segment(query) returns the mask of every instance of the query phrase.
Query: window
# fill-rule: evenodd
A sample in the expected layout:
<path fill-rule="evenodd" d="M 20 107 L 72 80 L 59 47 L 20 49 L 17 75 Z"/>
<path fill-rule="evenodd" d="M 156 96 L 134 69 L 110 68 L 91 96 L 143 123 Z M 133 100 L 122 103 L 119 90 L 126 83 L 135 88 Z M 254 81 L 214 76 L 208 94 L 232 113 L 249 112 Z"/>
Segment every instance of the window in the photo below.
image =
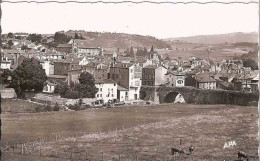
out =
<path fill-rule="evenodd" d="M 99 94 L 97 94 L 97 97 L 99 97 Z"/>
<path fill-rule="evenodd" d="M 102 91 L 102 88 L 100 88 L 100 91 Z"/>
<path fill-rule="evenodd" d="M 128 92 L 125 92 L 125 95 L 128 96 Z"/>
<path fill-rule="evenodd" d="M 114 97 L 113 93 L 111 96 Z"/>
<path fill-rule="evenodd" d="M 102 94 L 100 94 L 100 97 L 102 97 Z"/>
<path fill-rule="evenodd" d="M 110 91 L 110 88 L 108 88 L 108 91 Z"/>
<path fill-rule="evenodd" d="M 130 72 L 133 73 L 133 69 L 131 69 Z"/>
<path fill-rule="evenodd" d="M 183 82 L 183 80 L 177 80 L 178 85 L 179 84 L 182 84 Z"/>
<path fill-rule="evenodd" d="M 114 86 L 116 86 L 116 83 L 114 83 Z"/>

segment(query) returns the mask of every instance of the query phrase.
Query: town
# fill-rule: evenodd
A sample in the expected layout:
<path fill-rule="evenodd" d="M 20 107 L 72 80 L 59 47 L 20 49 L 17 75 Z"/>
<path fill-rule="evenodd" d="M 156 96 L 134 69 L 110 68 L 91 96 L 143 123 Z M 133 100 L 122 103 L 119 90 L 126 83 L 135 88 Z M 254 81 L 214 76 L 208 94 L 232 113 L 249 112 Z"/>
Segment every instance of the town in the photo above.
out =
<path fill-rule="evenodd" d="M 76 32 L 74 36 L 68 36 L 63 32 L 58 32 L 53 35 L 47 35 L 20 33 L 9 33 L 2 36 L 2 40 L 3 48 L 1 52 L 2 56 L 1 63 L 3 82 L 7 82 L 12 79 L 9 74 L 20 66 L 26 58 L 33 59 L 39 62 L 47 77 L 42 93 L 47 94 L 57 93 L 57 88 L 63 85 L 72 86 L 79 83 L 79 77 L 81 73 L 88 72 L 93 76 L 97 90 L 95 94 L 95 104 L 99 104 L 133 102 L 140 99 L 140 88 L 143 86 L 155 86 L 180 87 L 191 86 L 198 89 L 221 90 L 230 90 L 250 93 L 254 93 L 258 92 L 258 85 L 259 77 L 257 64 L 253 60 L 245 61 L 241 59 L 224 59 L 220 61 L 215 61 L 211 60 L 211 54 L 216 54 L 214 50 L 209 48 L 205 49 L 208 54 L 208 59 L 204 59 L 194 56 L 184 59 L 181 57 L 174 58 L 167 55 L 163 57 L 152 44 L 151 48 L 141 47 L 134 47 L 130 46 L 126 51 L 118 48 L 108 51 L 101 46 L 90 46 L 89 41 L 84 39 L 81 35 Z M 5 95 L 3 88 L 2 98 L 11 98 L 17 96 L 13 91 L 12 95 L 9 88 Z M 63 95 L 66 98 L 80 98 L 71 92 Z"/>
<path fill-rule="evenodd" d="M 24 1 L 5 0 L 1 4 L 1 56 L 1 160 L 6 161 L 199 161 L 259 161 L 259 116 L 258 112 L 259 98 L 259 23 L 259 4 L 256 0 L 246 2 L 190 1 L 144 1 L 140 0 L 128 1 L 69 1 L 65 0 L 53 1 L 40 0 Z"/>

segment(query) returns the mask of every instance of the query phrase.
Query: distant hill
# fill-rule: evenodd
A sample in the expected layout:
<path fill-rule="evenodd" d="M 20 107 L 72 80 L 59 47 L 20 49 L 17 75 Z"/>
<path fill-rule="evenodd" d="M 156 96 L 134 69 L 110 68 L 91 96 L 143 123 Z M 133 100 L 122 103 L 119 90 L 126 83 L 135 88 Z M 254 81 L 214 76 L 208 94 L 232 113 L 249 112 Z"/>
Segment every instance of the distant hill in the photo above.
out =
<path fill-rule="evenodd" d="M 79 34 L 77 35 L 82 35 L 82 37 L 88 41 L 90 46 L 101 46 L 105 48 L 110 48 L 117 49 L 115 48 L 125 49 L 130 48 L 132 45 L 134 48 L 139 47 L 144 47 L 151 48 L 152 45 L 159 49 L 167 48 L 171 48 L 171 45 L 166 42 L 165 42 L 154 37 L 148 36 L 135 35 L 122 33 L 111 33 L 107 32 L 103 33 L 97 32 L 75 31 L 69 30 L 71 31 L 69 31 L 65 32 L 66 35 L 74 37 L 75 33 Z"/>
<path fill-rule="evenodd" d="M 236 32 L 236 33 L 223 34 L 213 35 L 202 35 L 187 37 L 172 38 L 164 39 L 165 42 L 169 41 L 180 42 L 196 43 L 201 44 L 214 44 L 229 43 L 246 42 L 257 43 L 258 41 L 258 34 L 257 32 L 245 33 L 240 32 Z"/>

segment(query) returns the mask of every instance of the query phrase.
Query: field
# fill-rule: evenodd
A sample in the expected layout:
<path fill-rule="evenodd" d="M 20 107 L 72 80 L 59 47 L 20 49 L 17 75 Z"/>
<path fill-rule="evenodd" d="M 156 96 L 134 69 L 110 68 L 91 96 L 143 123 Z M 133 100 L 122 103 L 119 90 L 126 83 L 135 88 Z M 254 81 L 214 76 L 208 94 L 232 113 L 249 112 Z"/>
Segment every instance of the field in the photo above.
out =
<path fill-rule="evenodd" d="M 172 50 L 157 49 L 157 50 L 163 57 L 163 59 L 167 55 L 171 58 L 175 58 L 182 57 L 182 59 L 186 59 L 187 60 L 193 56 L 208 60 L 208 49 L 212 49 L 214 51 L 209 55 L 211 60 L 216 61 L 220 61 L 224 59 L 233 59 L 234 57 L 238 57 L 251 51 L 257 50 L 257 44 L 235 44 L 237 45 L 231 44 L 204 44 L 188 43 L 184 43 L 166 42 L 171 45 L 172 49 Z"/>
<path fill-rule="evenodd" d="M 47 113 L 6 113 L 2 114 L 2 160 L 110 160 L 172 160 L 174 159 L 170 152 L 170 147 L 183 148 L 186 153 L 191 143 L 195 148 L 193 155 L 188 155 L 176 156 L 175 160 L 236 160 L 237 152 L 240 150 L 245 152 L 250 156 L 250 160 L 257 159 L 258 142 L 257 127 L 258 113 L 256 107 L 246 107 L 222 105 L 202 105 L 180 104 L 166 104 L 162 105 L 139 107 L 126 107 L 106 109 L 90 109 L 83 111 L 53 112 Z M 224 144 L 234 140 L 237 144 L 231 147 L 224 148 Z M 26 148 L 25 154 L 21 155 L 21 143 L 26 143 Z M 10 150 L 11 145 L 18 145 L 14 150 Z"/>

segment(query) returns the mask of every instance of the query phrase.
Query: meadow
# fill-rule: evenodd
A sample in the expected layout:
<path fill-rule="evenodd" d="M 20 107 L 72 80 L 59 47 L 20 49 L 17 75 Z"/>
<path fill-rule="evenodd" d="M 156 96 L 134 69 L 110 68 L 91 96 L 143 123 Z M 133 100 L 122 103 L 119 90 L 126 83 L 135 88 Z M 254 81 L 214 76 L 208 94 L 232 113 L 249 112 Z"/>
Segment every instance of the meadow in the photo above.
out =
<path fill-rule="evenodd" d="M 258 113 L 256 107 L 246 107 L 223 105 L 203 105 L 181 104 L 166 104 L 141 107 L 123 107 L 104 109 L 90 109 L 82 111 L 78 111 L 31 113 L 9 113 L 7 112 L 2 114 L 2 160 L 37 160 L 80 160 L 225 160 L 236 160 L 238 151 L 240 150 L 245 152 L 249 155 L 251 160 L 258 160 L 257 154 L 258 142 L 257 127 Z M 183 148 L 187 154 L 189 145 L 195 146 L 194 155 L 171 156 L 170 147 Z M 224 148 L 224 144 L 234 140 L 237 144 L 230 147 Z M 26 143 L 26 151 L 22 155 L 20 144 Z M 10 150 L 11 145 L 18 145 L 17 150 Z M 44 137 L 44 141 L 38 140 Z"/>

